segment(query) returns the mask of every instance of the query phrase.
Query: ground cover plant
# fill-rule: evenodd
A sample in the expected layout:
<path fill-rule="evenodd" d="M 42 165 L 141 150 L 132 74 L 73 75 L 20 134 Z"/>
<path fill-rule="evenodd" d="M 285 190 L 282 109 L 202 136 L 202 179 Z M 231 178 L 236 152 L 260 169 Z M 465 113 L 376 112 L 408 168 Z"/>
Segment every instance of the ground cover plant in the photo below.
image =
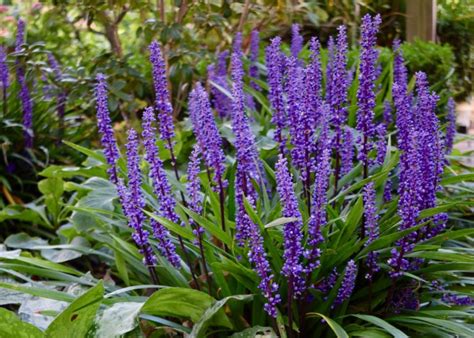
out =
<path fill-rule="evenodd" d="M 2 303 L 0 332 L 5 336 L 62 337 L 165 336 L 268 337 L 345 337 L 472 336 L 472 251 L 470 247 L 473 174 L 452 149 L 455 137 L 453 100 L 430 91 L 426 73 L 408 74 L 399 42 L 395 41 L 393 54 L 375 48 L 381 17 L 366 15 L 361 22 L 359 52 L 348 50 L 346 26 L 341 26 L 324 51 L 316 37 L 305 42 L 296 24 L 292 28 L 292 43 L 287 47 L 278 36 L 261 49 L 258 31 L 251 31 L 248 52 L 243 53 L 241 32 L 234 35 L 232 51 L 220 53 L 215 63 L 208 66 L 207 79 L 194 83 L 187 101 L 187 120 L 174 122 L 164 58 L 159 42 L 151 42 L 148 52 L 155 95 L 152 105 L 143 109 L 139 120 L 129 123 L 127 133 L 116 133 L 111 120 L 108 99 L 110 92 L 107 74 L 97 74 L 94 86 L 97 125 L 103 149 L 95 150 L 64 140 L 66 146 L 87 158 L 80 166 L 54 165 L 43 169 L 38 187 L 42 197 L 30 205 L 5 207 L 0 214 L 2 220 L 15 220 L 22 231 L 6 237 L 0 256 Z M 31 133 L 21 137 L 29 145 Z"/>

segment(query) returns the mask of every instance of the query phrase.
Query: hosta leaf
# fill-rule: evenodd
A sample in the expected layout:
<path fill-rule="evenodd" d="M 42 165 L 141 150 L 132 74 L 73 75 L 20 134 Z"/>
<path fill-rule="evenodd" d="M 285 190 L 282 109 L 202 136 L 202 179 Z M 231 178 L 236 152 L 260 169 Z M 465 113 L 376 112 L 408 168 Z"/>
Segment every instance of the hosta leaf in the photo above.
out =
<path fill-rule="evenodd" d="M 61 314 L 59 314 L 49 326 L 45 332 L 48 337 L 71 337 L 72 335 L 76 337 L 85 337 L 92 325 L 96 314 L 102 302 L 104 293 L 104 288 L 101 280 L 98 284 L 73 301 Z"/>
<path fill-rule="evenodd" d="M 113 305 L 109 308 L 105 309 L 101 316 L 97 319 L 96 324 L 97 329 L 95 334 L 99 338 L 110 338 L 119 337 L 133 330 L 138 324 L 137 318 L 144 303 L 130 302 L 121 302 Z"/>
<path fill-rule="evenodd" d="M 193 289 L 173 287 L 157 290 L 146 302 L 143 306 L 141 312 L 147 314 L 162 316 L 168 316 L 180 318 L 186 318 L 191 319 L 194 323 L 198 322 L 204 313 L 215 301 L 215 299 L 205 293 Z M 219 325 L 226 325 L 228 321 L 222 309 L 221 309 L 212 324 Z"/>
<path fill-rule="evenodd" d="M 2 308 L 0 308 L 0 336 L 6 338 L 36 338 L 45 337 L 44 333 L 39 329 L 32 325 L 22 321 L 12 312 Z"/>
<path fill-rule="evenodd" d="M 275 334 L 274 330 L 270 327 L 254 326 L 243 331 L 235 333 L 229 337 L 232 338 L 257 338 L 255 337 L 262 338 L 275 338 L 279 337 Z"/>

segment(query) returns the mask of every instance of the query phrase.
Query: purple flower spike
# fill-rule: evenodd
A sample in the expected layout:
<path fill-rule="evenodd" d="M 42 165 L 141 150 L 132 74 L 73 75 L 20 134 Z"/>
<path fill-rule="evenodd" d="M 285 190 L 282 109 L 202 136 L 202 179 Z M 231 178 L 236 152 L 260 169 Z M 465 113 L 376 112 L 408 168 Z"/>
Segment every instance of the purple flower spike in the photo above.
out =
<path fill-rule="evenodd" d="M 308 245 L 309 249 L 305 252 L 305 256 L 308 260 L 308 265 L 306 269 L 307 274 L 311 274 L 319 265 L 320 250 L 318 247 L 324 240 L 321 231 L 323 227 L 327 224 L 327 216 L 326 212 L 327 202 L 327 191 L 329 184 L 329 179 L 331 172 L 331 145 L 329 137 L 329 107 L 324 105 L 322 115 L 322 123 L 320 135 L 318 142 L 319 154 L 315 172 L 315 181 L 313 194 L 311 216 L 308 225 Z"/>
<path fill-rule="evenodd" d="M 326 73 L 325 86 L 326 84 L 325 96 L 326 102 L 330 103 L 330 98 L 334 97 L 333 96 L 333 78 L 335 58 L 335 51 L 336 49 L 333 36 L 329 36 L 327 47 L 328 59 L 326 67 Z"/>
<path fill-rule="evenodd" d="M 327 296 L 329 293 L 334 287 L 337 281 L 337 279 L 339 275 L 337 272 L 336 268 L 334 268 L 333 271 L 318 283 L 315 289 L 323 293 L 326 296 L 322 299 L 327 300 Z"/>
<path fill-rule="evenodd" d="M 354 151 L 354 140 L 352 132 L 350 128 L 346 126 L 342 136 L 342 141 L 340 153 L 341 159 L 341 175 L 343 176 L 350 172 L 353 167 Z"/>
<path fill-rule="evenodd" d="M 61 127 L 62 127 L 64 120 L 65 110 L 66 108 L 67 94 L 64 90 L 62 90 L 58 93 L 57 100 L 57 111 L 60 122 Z M 62 79 L 63 75 L 60 67 L 59 64 L 56 59 L 52 53 L 47 53 L 48 61 L 53 71 L 55 76 L 55 79 L 59 84 Z"/>
<path fill-rule="evenodd" d="M 17 23 L 17 31 L 15 45 L 15 52 L 17 52 L 21 51 L 22 47 L 22 46 L 25 42 L 25 31 L 26 25 L 25 21 L 20 18 Z"/>
<path fill-rule="evenodd" d="M 211 110 L 209 100 L 207 93 L 200 83 L 199 82 L 190 94 L 189 103 L 189 111 L 194 130 L 200 149 L 205 149 L 202 154 L 205 162 L 208 168 L 212 169 L 214 176 L 214 180 L 217 186 L 222 182 L 224 183 L 225 159 L 225 155 L 222 148 L 222 139 L 220 135 Z"/>
<path fill-rule="evenodd" d="M 298 59 L 298 56 L 301 51 L 303 47 L 303 38 L 300 33 L 300 26 L 297 24 L 293 24 L 291 27 L 292 34 L 291 45 L 291 55 L 296 59 Z"/>
<path fill-rule="evenodd" d="M 142 135 L 144 140 L 144 144 L 146 152 L 145 158 L 150 166 L 149 176 L 152 181 L 154 193 L 158 197 L 159 205 L 159 215 L 175 223 L 179 223 L 179 219 L 174 210 L 176 203 L 172 195 L 170 186 L 163 168 L 163 163 L 159 157 L 159 153 L 155 138 L 156 130 L 152 125 L 155 121 L 154 112 L 152 107 L 147 107 L 144 112 L 142 124 L 143 130 Z M 154 219 L 150 219 L 150 223 L 153 230 L 154 236 L 159 241 L 159 249 L 162 256 L 166 258 L 172 265 L 178 268 L 180 267 L 180 260 L 174 245 L 171 241 L 169 232 L 163 225 Z"/>
<path fill-rule="evenodd" d="M 447 123 L 445 139 L 445 153 L 449 155 L 452 151 L 456 132 L 456 122 L 455 103 L 453 99 L 454 98 L 449 98 L 447 105 L 448 114 L 447 115 Z"/>
<path fill-rule="evenodd" d="M 345 301 L 350 298 L 351 295 L 355 286 L 356 279 L 357 275 L 357 267 L 354 261 L 350 260 L 347 265 L 345 271 L 343 280 L 339 289 L 335 300 L 332 306 L 332 308 L 342 304 Z"/>
<path fill-rule="evenodd" d="M 200 191 L 201 186 L 199 177 L 201 161 L 201 151 L 199 145 L 195 144 L 192 151 L 188 167 L 187 174 L 187 180 L 186 189 L 189 197 L 189 201 L 188 205 L 190 209 L 194 212 L 198 214 L 202 214 L 202 197 Z M 197 224 L 193 219 L 189 219 L 190 222 L 194 230 L 193 231 L 196 237 L 199 237 L 205 230 Z"/>
<path fill-rule="evenodd" d="M 276 318 L 277 314 L 277 310 L 276 306 L 281 302 L 281 298 L 278 292 L 278 283 L 273 282 L 274 276 L 272 273 L 264 248 L 263 239 L 256 224 L 251 224 L 249 236 L 249 247 L 250 249 L 248 254 L 249 260 L 254 266 L 257 273 L 261 279 L 259 287 L 267 301 L 264 305 L 264 309 L 271 317 Z"/>
<path fill-rule="evenodd" d="M 107 83 L 104 74 L 98 74 L 96 78 L 97 82 L 95 90 L 96 102 L 97 120 L 98 130 L 101 136 L 101 142 L 106 160 L 109 166 L 107 172 L 112 183 L 118 186 L 118 173 L 117 162 L 120 157 L 111 123 L 111 121 L 108 106 Z"/>
<path fill-rule="evenodd" d="M 259 31 L 254 29 L 251 33 L 250 51 L 249 60 L 250 58 L 249 77 L 252 79 L 257 79 L 259 76 L 259 69 L 257 65 L 258 58 L 259 54 L 259 42 L 260 44 Z M 252 88 L 258 91 L 262 91 L 260 87 L 255 81 L 251 80 L 250 85 Z"/>
<path fill-rule="evenodd" d="M 392 199 L 392 181 L 389 176 L 386 181 L 384 189 L 383 198 L 384 202 L 387 203 L 391 201 Z"/>
<path fill-rule="evenodd" d="M 357 128 L 362 135 L 358 143 L 360 147 L 358 154 L 358 159 L 363 162 L 367 168 L 369 164 L 369 153 L 372 147 L 371 140 L 376 136 L 376 128 L 374 124 L 375 92 L 375 82 L 377 74 L 376 68 L 376 64 L 378 56 L 378 52 L 375 48 L 376 42 L 376 38 L 381 20 L 380 14 L 372 18 L 369 13 L 362 18 L 361 37 L 361 45 L 359 85 L 357 93 L 358 112 L 357 113 Z"/>
<path fill-rule="evenodd" d="M 278 285 L 273 282 L 273 275 L 264 249 L 263 240 L 258 227 L 252 221 L 246 213 L 244 202 L 246 198 L 252 207 L 256 205 L 257 194 L 251 180 L 257 180 L 258 170 L 258 155 L 255 144 L 244 108 L 243 81 L 243 70 L 241 44 L 241 34 L 238 33 L 235 40 L 234 49 L 231 60 L 231 65 L 233 85 L 232 92 L 234 98 L 232 107 L 233 113 L 232 119 L 233 125 L 233 131 L 235 135 L 235 143 L 237 166 L 235 182 L 236 226 L 236 239 L 240 246 L 248 242 L 249 251 L 248 255 L 249 259 L 261 280 L 259 287 L 267 301 L 263 308 L 272 318 L 277 316 L 276 306 L 281 300 L 278 294 Z"/>
<path fill-rule="evenodd" d="M 6 99 L 6 93 L 9 86 L 9 75 L 7 61 L 7 55 L 5 50 L 3 46 L 0 45 L 0 84 L 1 84 L 4 95 L 4 99 Z"/>
<path fill-rule="evenodd" d="M 331 110 L 332 122 L 336 131 L 336 138 L 339 134 L 339 141 L 343 125 L 345 124 L 347 117 L 347 92 L 349 85 L 347 68 L 347 41 L 346 26 L 339 26 L 336 45 L 331 48 L 334 50 L 329 52 L 334 54 L 334 59 L 330 61 L 330 65 L 328 77 L 328 81 L 330 81 L 330 90 L 326 95 L 326 101 L 330 104 Z M 335 145 L 337 148 L 338 144 Z"/>
<path fill-rule="evenodd" d="M 298 60 L 292 56 L 287 59 L 288 75 L 288 79 L 286 85 L 288 112 L 288 118 L 291 141 L 293 148 L 291 152 L 293 165 L 300 170 L 303 177 L 302 178 L 305 182 L 307 173 L 305 169 L 310 165 L 306 155 L 307 151 L 311 149 L 312 142 L 310 142 L 311 137 L 309 129 L 312 124 L 308 120 L 309 114 L 306 114 L 302 93 L 304 89 L 303 84 L 303 68 L 297 65 Z"/>
<path fill-rule="evenodd" d="M 147 107 L 144 112 L 142 123 L 143 130 L 142 135 L 144 140 L 144 144 L 146 152 L 145 159 L 150 165 L 150 171 L 149 175 L 152 182 L 155 195 L 158 197 L 159 205 L 159 215 L 175 223 L 179 223 L 179 219 L 175 211 L 176 202 L 172 194 L 171 187 L 163 167 L 163 163 L 159 156 L 159 150 L 156 144 L 156 129 L 153 125 L 155 122 L 154 112 L 152 107 Z"/>
<path fill-rule="evenodd" d="M 139 248 L 144 257 L 144 264 L 148 266 L 154 266 L 156 263 L 156 258 L 153 253 L 148 238 L 148 233 L 144 228 L 145 216 L 142 210 L 145 208 L 145 201 L 142 195 L 141 189 L 140 160 L 138 152 L 138 137 L 137 133 L 134 129 L 130 129 L 128 133 L 128 141 L 126 145 L 127 151 L 128 188 L 128 192 L 122 191 L 125 188 L 122 182 L 120 181 L 118 186 L 121 196 L 127 196 L 122 200 L 124 209 L 129 221 L 129 225 L 134 231 L 132 237 Z"/>
<path fill-rule="evenodd" d="M 383 120 L 386 126 L 388 127 L 393 121 L 392 113 L 392 109 L 390 101 L 386 100 L 384 101 L 383 110 Z"/>
<path fill-rule="evenodd" d="M 33 130 L 33 102 L 31 98 L 26 77 L 26 71 L 24 65 L 21 64 L 19 59 L 16 60 L 17 72 L 17 79 L 20 86 L 20 102 L 22 103 L 25 146 L 27 148 L 32 148 L 33 146 L 34 131 Z M 22 50 L 22 46 L 25 42 L 25 29 L 26 23 L 21 19 L 19 19 L 17 25 L 17 30 L 15 48 L 15 52 L 19 52 Z"/>
<path fill-rule="evenodd" d="M 276 126 L 275 135 L 275 140 L 279 145 L 280 153 L 286 153 L 286 140 L 283 135 L 283 130 L 286 128 L 287 122 L 285 107 L 284 92 L 284 85 L 283 81 L 284 77 L 283 67 L 284 61 L 284 56 L 280 49 L 281 41 L 281 37 L 276 37 L 271 40 L 271 44 L 266 48 L 266 57 L 267 75 L 269 87 L 269 100 L 273 111 L 272 122 Z"/>
<path fill-rule="evenodd" d="M 257 197 L 255 189 L 251 180 L 259 181 L 259 170 L 258 165 L 259 157 L 255 143 L 254 136 L 251 131 L 248 119 L 245 113 L 245 101 L 243 89 L 243 76 L 244 74 L 242 61 L 241 40 L 241 34 L 238 33 L 235 40 L 234 49 L 231 62 L 233 86 L 233 117 L 232 121 L 233 127 L 233 131 L 236 137 L 235 142 L 235 147 L 237 154 L 238 165 L 242 169 L 238 171 L 236 179 L 236 197 L 238 198 L 238 191 L 241 191 L 252 205 L 256 201 Z"/>
<path fill-rule="evenodd" d="M 217 65 L 210 65 L 208 68 L 208 78 L 213 82 L 219 86 L 230 92 L 231 90 L 227 80 L 227 60 L 229 56 L 229 52 L 226 50 L 218 54 L 217 59 Z M 227 117 L 231 111 L 232 99 L 230 98 L 217 87 L 213 86 L 211 88 L 211 93 L 213 97 L 212 103 L 217 112 L 220 117 Z"/>
<path fill-rule="evenodd" d="M 367 237 L 367 240 L 363 246 L 367 246 L 377 239 L 379 235 L 379 230 L 377 210 L 375 204 L 375 189 L 374 182 L 369 182 L 364 188 L 363 192 L 364 210 L 364 221 L 365 233 Z M 378 256 L 377 252 L 370 251 L 368 255 L 366 263 L 368 268 L 368 271 L 365 277 L 366 279 L 371 280 L 373 276 L 379 269 L 377 261 Z"/>
<path fill-rule="evenodd" d="M 302 228 L 303 226 L 301 214 L 298 208 L 298 202 L 293 189 L 292 177 L 288 170 L 288 164 L 286 158 L 280 154 L 279 159 L 276 165 L 276 172 L 277 190 L 279 194 L 284 217 L 296 218 L 298 220 L 287 223 L 284 228 L 284 265 L 281 273 L 289 279 L 289 287 L 293 292 L 293 297 L 297 298 L 303 293 L 305 288 L 303 275 L 304 271 L 301 261 L 303 254 L 302 240 L 303 238 Z"/>
<path fill-rule="evenodd" d="M 311 59 L 305 73 L 305 97 L 307 113 L 311 118 L 310 119 L 316 126 L 320 121 L 319 110 L 322 102 L 322 98 L 321 94 L 322 90 L 322 70 L 320 58 L 320 44 L 317 38 L 312 38 L 310 42 Z"/>
<path fill-rule="evenodd" d="M 175 134 L 174 132 L 173 117 L 173 109 L 170 100 L 166 75 L 166 65 L 162 55 L 159 43 L 157 41 L 153 41 L 149 46 L 150 54 L 150 61 L 152 65 L 152 69 L 155 94 L 155 108 L 158 114 L 159 127 L 161 140 L 165 141 L 167 148 L 171 149 L 173 144 L 172 140 Z"/>

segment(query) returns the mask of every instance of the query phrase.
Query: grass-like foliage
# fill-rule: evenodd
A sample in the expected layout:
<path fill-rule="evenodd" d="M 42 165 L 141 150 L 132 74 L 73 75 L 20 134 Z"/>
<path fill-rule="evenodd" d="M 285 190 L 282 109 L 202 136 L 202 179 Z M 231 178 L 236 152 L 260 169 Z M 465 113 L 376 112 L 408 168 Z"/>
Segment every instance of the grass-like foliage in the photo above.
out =
<path fill-rule="evenodd" d="M 360 53 L 348 51 L 346 29 L 342 26 L 324 51 L 315 37 L 305 45 L 295 24 L 290 47 L 276 37 L 262 50 L 255 30 L 252 34 L 247 54 L 242 51 L 242 34 L 236 34 L 231 52 L 223 52 L 209 69 L 207 85 L 196 83 L 187 101 L 189 118 L 175 124 L 168 91 L 165 61 L 159 43 L 153 42 L 149 49 L 155 93 L 154 105 L 143 110 L 141 125 L 130 126 L 125 147 L 120 147 L 109 115 L 107 76 L 99 73 L 96 84 L 97 121 L 103 151 L 93 150 L 65 141 L 69 147 L 88 157 L 80 167 L 51 166 L 41 172 L 40 199 L 23 207 L 12 206 L 0 211 L 0 221 L 14 222 L 20 230 L 5 239 L 6 250 L 0 251 L 0 269 L 7 277 L 0 282 L 2 304 L 18 311 L 23 321 L 6 309 L 0 312 L 0 335 L 11 336 L 12 330 L 30 337 L 142 336 L 239 337 L 433 337 L 474 336 L 469 323 L 472 317 L 472 233 L 468 216 L 473 208 L 472 173 L 452 146 L 455 135 L 452 102 L 430 91 L 424 72 L 409 76 L 397 41 L 392 54 L 375 47 L 381 17 L 366 15 L 361 22 Z"/>

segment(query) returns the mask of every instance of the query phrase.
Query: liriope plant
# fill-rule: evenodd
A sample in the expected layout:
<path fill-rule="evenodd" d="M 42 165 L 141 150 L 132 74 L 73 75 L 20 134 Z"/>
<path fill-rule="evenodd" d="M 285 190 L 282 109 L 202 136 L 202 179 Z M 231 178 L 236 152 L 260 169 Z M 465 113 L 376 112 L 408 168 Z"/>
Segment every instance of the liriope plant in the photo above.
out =
<path fill-rule="evenodd" d="M 242 51 L 242 34 L 236 34 L 230 58 L 230 78 L 227 74 L 227 55 L 220 55 L 218 65 L 209 72 L 209 93 L 204 84 L 196 83 L 188 100 L 189 119 L 175 128 L 167 86 L 165 64 L 158 42 L 151 43 L 150 52 L 155 90 L 155 105 L 144 109 L 141 126 L 130 127 L 123 157 L 117 142 L 108 112 L 106 75 L 98 74 L 96 87 L 97 119 L 103 154 L 69 144 L 89 157 L 82 168 L 51 168 L 42 174 L 73 193 L 71 225 L 60 230 L 64 237 L 80 234 L 94 244 L 88 254 L 111 267 L 104 283 L 63 265 L 39 264 L 37 260 L 13 258 L 13 262 L 2 259 L 4 269 L 12 263 L 25 271 L 55 281 L 97 285 L 66 308 L 76 314 L 90 309 L 89 327 L 97 310 L 96 323 L 88 333 L 115 335 L 138 331 L 146 335 L 173 333 L 194 336 L 229 336 L 348 337 L 469 336 L 474 334 L 467 324 L 472 304 L 469 275 L 473 263 L 468 242 L 473 230 L 452 227 L 472 205 L 472 193 L 465 181 L 472 180 L 472 174 L 461 174 L 450 165 L 453 140 L 453 109 L 451 101 L 445 113 L 437 95 L 430 91 L 425 74 L 419 73 L 410 81 L 397 41 L 394 45 L 393 65 L 381 70 L 375 41 L 381 17 L 366 15 L 362 21 L 359 59 L 350 61 L 345 27 L 339 27 L 337 37 L 329 42 L 326 63 L 317 38 L 310 39 L 308 53 L 295 25 L 289 53 L 284 52 L 280 37 L 273 38 L 265 51 L 265 65 L 259 64 L 259 51 L 253 44 L 247 58 Z M 60 313 L 46 330 L 48 334 L 58 333 L 69 317 Z M 123 331 L 111 325 L 125 309 L 130 315 Z M 2 282 L 0 286 L 42 295 L 37 289 Z M 68 293 L 54 291 L 48 297 L 71 301 Z M 192 154 L 181 154 L 183 140 L 191 140 Z M 389 77 L 389 90 L 380 83 L 381 76 Z M 258 32 L 252 32 L 252 41 L 258 40 Z"/>

